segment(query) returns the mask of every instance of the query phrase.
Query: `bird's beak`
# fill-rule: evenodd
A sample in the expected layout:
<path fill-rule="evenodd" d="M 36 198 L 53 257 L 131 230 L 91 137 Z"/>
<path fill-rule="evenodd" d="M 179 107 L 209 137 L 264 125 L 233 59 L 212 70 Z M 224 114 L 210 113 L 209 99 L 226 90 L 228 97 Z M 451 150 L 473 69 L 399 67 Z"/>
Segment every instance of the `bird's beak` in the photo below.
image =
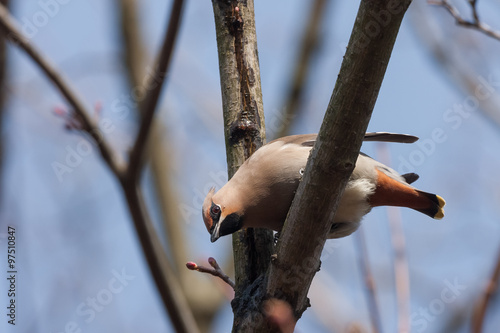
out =
<path fill-rule="evenodd" d="M 218 221 L 213 227 L 211 231 L 211 237 L 210 239 L 212 243 L 216 241 L 220 236 L 219 233 L 220 224 Z"/>

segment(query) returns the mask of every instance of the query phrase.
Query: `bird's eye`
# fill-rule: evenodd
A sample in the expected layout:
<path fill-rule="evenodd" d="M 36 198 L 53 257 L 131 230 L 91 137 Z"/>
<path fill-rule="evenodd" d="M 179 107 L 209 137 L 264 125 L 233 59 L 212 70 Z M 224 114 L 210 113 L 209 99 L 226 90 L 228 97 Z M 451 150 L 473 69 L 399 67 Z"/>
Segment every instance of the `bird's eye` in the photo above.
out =
<path fill-rule="evenodd" d="M 221 210 L 221 208 L 217 205 L 214 204 L 211 208 L 211 213 L 216 216 L 220 214 Z"/>

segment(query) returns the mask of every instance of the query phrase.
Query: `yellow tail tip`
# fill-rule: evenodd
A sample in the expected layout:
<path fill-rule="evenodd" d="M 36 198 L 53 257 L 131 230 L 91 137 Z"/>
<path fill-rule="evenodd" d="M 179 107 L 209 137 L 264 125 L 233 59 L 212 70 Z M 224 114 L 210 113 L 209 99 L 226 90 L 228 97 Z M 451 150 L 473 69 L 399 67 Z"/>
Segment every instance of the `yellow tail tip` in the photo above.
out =
<path fill-rule="evenodd" d="M 436 196 L 437 198 L 439 203 L 439 207 L 441 208 L 445 206 L 446 202 L 441 196 L 437 195 Z"/>
<path fill-rule="evenodd" d="M 435 214 L 434 218 L 437 219 L 442 219 L 444 216 L 444 212 L 443 207 L 445 206 L 446 202 L 441 196 L 437 195 L 436 196 L 438 200 L 439 208 L 439 209 L 437 213 Z"/>

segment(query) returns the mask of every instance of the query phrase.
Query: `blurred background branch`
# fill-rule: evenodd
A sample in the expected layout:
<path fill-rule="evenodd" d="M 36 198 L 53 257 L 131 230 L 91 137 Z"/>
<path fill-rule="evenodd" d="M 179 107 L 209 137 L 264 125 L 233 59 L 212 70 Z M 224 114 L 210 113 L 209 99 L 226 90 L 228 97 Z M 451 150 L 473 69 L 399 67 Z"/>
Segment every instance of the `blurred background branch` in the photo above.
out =
<path fill-rule="evenodd" d="M 179 212 L 178 194 L 172 184 L 174 155 L 176 150 L 165 130 L 165 125 L 156 118 L 152 123 L 147 146 L 145 159 L 149 161 L 152 177 L 152 181 L 150 185 L 154 187 L 155 192 L 162 219 L 162 224 L 167 247 L 166 251 L 172 257 L 175 271 L 182 289 L 199 327 L 202 332 L 208 332 L 215 315 L 219 310 L 224 299 L 218 289 L 214 287 L 214 283 L 189 272 L 185 268 L 185 264 L 188 260 L 188 247 L 189 242 L 183 229 Z M 146 67 L 149 62 L 146 52 L 139 14 L 141 9 L 137 0 L 117 0 L 120 14 L 120 22 L 124 62 L 130 87 L 142 87 L 146 73 Z"/>
<path fill-rule="evenodd" d="M 102 134 L 96 121 L 88 116 L 92 114 L 86 107 L 72 86 L 62 76 L 54 66 L 31 44 L 29 40 L 19 29 L 4 6 L 0 4 L 0 26 L 8 38 L 27 53 L 40 67 L 59 89 L 73 107 L 76 113 L 75 121 L 78 129 L 91 135 L 100 150 L 103 158 L 122 185 L 132 218 L 147 261 L 173 325 L 178 332 L 197 332 L 198 330 L 183 295 L 179 291 L 178 282 L 146 209 L 139 183 L 142 164 L 141 160 L 155 110 L 174 47 L 180 22 L 183 0 L 173 2 L 168 28 L 166 32 L 162 49 L 159 54 L 153 77 L 145 84 L 146 96 L 141 107 L 143 114 L 141 118 L 139 133 L 134 144 L 129 163 L 125 170 L 116 160 L 115 153 Z"/>
<path fill-rule="evenodd" d="M 89 115 L 93 114 L 83 101 L 71 84 L 64 78 L 52 64 L 35 46 L 31 44 L 28 38 L 22 33 L 17 24 L 10 15 L 6 7 L 0 3 L 0 27 L 3 31 L 6 39 L 23 49 L 55 85 L 73 108 L 75 115 L 75 121 L 81 125 L 80 129 L 84 132 L 90 135 L 98 147 L 104 160 L 113 172 L 119 178 L 123 172 L 123 166 L 117 159 L 113 150 L 103 136 L 96 121 Z"/>
<path fill-rule="evenodd" d="M 440 6 L 446 9 L 455 20 L 456 24 L 461 26 L 475 29 L 494 39 L 500 40 L 500 31 L 493 30 L 491 27 L 480 20 L 477 8 L 477 0 L 466 0 L 470 7 L 472 15 L 472 20 L 468 20 L 463 17 L 460 13 L 456 6 L 453 5 L 450 1 L 446 0 L 429 0 L 428 2 L 433 5 Z"/>
<path fill-rule="evenodd" d="M 486 117 L 490 120 L 493 125 L 500 129 L 500 95 L 494 89 L 488 81 L 491 79 L 491 71 L 487 78 L 479 74 L 482 70 L 475 65 L 477 62 L 475 62 L 468 51 L 482 49 L 477 45 L 481 41 L 473 41 L 474 47 L 470 46 L 471 42 L 470 38 L 461 34 L 451 34 L 444 29 L 440 20 L 436 18 L 430 10 L 421 2 L 415 1 L 411 14 L 413 26 L 420 40 L 430 53 L 434 60 L 440 65 L 439 67 L 449 78 L 451 83 L 466 94 L 475 97 L 479 106 L 478 110 Z M 482 60 L 478 63 L 482 66 L 486 66 L 486 62 Z"/>
<path fill-rule="evenodd" d="M 497 260 L 491 276 L 487 281 L 482 295 L 480 295 L 473 312 L 472 321 L 472 333 L 480 333 L 484 332 L 483 327 L 485 322 L 487 311 L 494 297 L 497 296 L 498 291 L 498 287 L 500 280 L 500 251 L 499 251 Z"/>
<path fill-rule="evenodd" d="M 7 77 L 7 49 L 6 51 L 7 44 L 5 38 L 1 38 L 0 41 L 0 202 L 1 202 L 3 194 L 4 187 L 2 186 L 3 180 L 4 151 L 4 138 L 3 121 L 5 114 L 5 105 L 7 101 L 7 83 L 6 85 Z M 9 4 L 9 0 L 0 0 L 0 4 L 8 8 Z"/>
<path fill-rule="evenodd" d="M 408 260 L 406 250 L 406 242 L 402 222 L 400 208 L 396 207 L 387 207 L 387 216 L 389 224 L 390 234 L 394 259 L 394 277 L 397 303 L 398 327 L 398 332 L 411 332 L 410 315 L 410 303 L 411 299 L 410 292 L 410 278 Z M 389 148 L 386 143 L 378 143 L 376 147 L 377 151 L 378 160 L 386 165 L 392 165 Z"/>
<path fill-rule="evenodd" d="M 375 333 L 380 333 L 384 332 L 382 328 L 380 313 L 377 300 L 376 283 L 370 267 L 370 261 L 368 252 L 366 246 L 366 242 L 363 225 L 361 226 L 353 236 L 358 251 L 359 261 L 359 268 L 362 273 L 363 281 L 365 285 L 367 303 L 371 321 L 372 331 Z"/>
<path fill-rule="evenodd" d="M 325 16 L 326 8 L 331 2 L 330 0 L 314 0 L 310 2 L 309 16 L 304 25 L 303 34 L 296 50 L 296 60 L 294 64 L 294 68 L 289 72 L 290 76 L 286 82 L 285 101 L 282 108 L 285 112 L 280 126 L 277 133 L 270 133 L 275 138 L 282 137 L 291 134 L 291 129 L 294 122 L 303 110 L 302 104 L 308 78 L 310 74 L 310 70 L 315 56 L 321 47 L 321 43 L 320 30 Z"/>

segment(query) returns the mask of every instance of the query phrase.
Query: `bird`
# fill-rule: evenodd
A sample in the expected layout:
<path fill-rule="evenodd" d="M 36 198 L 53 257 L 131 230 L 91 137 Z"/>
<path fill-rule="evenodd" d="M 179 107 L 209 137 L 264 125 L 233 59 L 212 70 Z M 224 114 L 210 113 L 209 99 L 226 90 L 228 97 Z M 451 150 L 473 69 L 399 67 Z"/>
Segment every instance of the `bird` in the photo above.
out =
<path fill-rule="evenodd" d="M 231 234 L 243 228 L 267 228 L 278 232 L 281 231 L 306 166 L 310 151 L 314 145 L 317 134 L 301 134 L 288 136 L 276 139 L 262 146 L 244 162 L 230 180 L 215 193 L 215 188 L 211 188 L 204 200 L 202 208 L 202 216 L 212 243 L 222 236 Z M 414 173 L 400 174 L 391 168 L 360 152 L 333 219 L 328 238 L 339 238 L 348 236 L 357 230 L 364 215 L 370 212 L 373 207 L 382 206 L 391 206 L 408 207 L 436 219 L 443 219 L 445 201 L 441 196 L 422 191 L 410 185 L 420 177 Z M 364 141 L 411 143 L 417 141 L 418 137 L 406 134 L 383 132 L 367 132 L 364 137 Z"/>

